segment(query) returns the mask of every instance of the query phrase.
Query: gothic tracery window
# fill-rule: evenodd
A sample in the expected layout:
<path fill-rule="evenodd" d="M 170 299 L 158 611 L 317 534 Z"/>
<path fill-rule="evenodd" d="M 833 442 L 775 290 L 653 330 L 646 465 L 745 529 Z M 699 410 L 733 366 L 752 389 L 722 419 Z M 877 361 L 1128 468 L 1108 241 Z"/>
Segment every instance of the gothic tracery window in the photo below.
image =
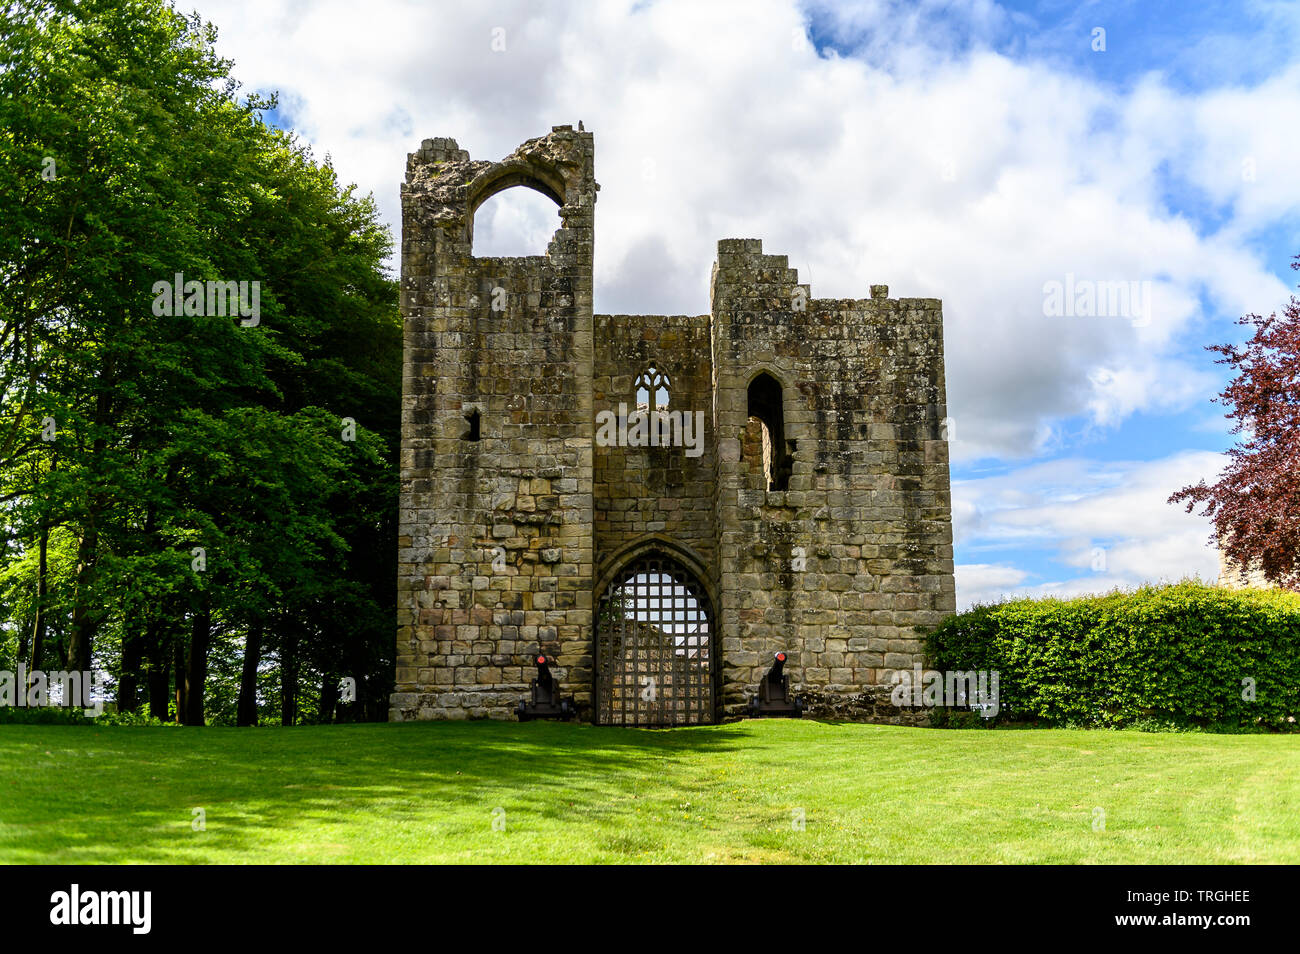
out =
<path fill-rule="evenodd" d="M 652 363 L 635 380 L 637 410 L 647 412 L 666 411 L 669 405 L 671 384 L 668 376 Z"/>

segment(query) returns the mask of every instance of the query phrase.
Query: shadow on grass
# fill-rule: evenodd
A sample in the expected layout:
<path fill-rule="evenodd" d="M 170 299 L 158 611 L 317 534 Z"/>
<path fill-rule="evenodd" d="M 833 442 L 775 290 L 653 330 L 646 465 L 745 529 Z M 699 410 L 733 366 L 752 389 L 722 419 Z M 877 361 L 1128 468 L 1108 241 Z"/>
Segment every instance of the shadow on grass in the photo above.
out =
<path fill-rule="evenodd" d="M 1040 732 L 941 731 L 808 720 L 763 720 L 663 731 L 542 723 L 434 723 L 270 729 L 0 726 L 0 862 L 183 862 L 772 860 L 944 859 L 955 851 L 990 860 L 1122 861 L 1221 857 L 1227 860 L 1294 859 L 1298 737 L 1178 735 L 1051 730 Z M 1111 818 L 1107 843 L 1093 837 L 1090 811 L 1101 804 Z M 791 806 L 808 808 L 808 831 L 791 835 Z M 508 813 L 508 834 L 491 829 L 494 808 Z M 207 831 L 191 831 L 192 809 L 206 811 Z"/>
<path fill-rule="evenodd" d="M 177 729 L 14 726 L 0 731 L 0 862 L 160 862 L 229 860 L 234 856 L 262 857 L 286 831 L 311 832 L 310 844 L 328 847 L 336 836 L 341 857 L 356 851 L 357 838 L 377 837 L 380 829 L 466 838 L 491 827 L 489 814 L 496 806 L 537 819 L 560 820 L 579 812 L 588 820 L 617 827 L 641 792 L 692 791 L 708 783 L 699 778 L 698 755 L 755 747 L 755 739 L 743 723 L 667 731 L 609 728 L 578 724 L 473 722 L 330 726 L 301 729 Z M 608 850 L 645 850 L 645 840 L 611 832 Z M 304 851 L 292 839 L 277 860 L 300 860 Z M 191 826 L 195 807 L 205 810 L 207 831 L 195 833 Z"/>

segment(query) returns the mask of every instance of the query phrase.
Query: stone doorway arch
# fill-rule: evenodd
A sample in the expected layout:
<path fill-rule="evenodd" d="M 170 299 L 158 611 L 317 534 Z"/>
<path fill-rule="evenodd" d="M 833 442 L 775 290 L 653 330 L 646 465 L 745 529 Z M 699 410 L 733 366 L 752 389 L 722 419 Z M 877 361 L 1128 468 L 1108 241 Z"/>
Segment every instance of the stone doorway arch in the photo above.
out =
<path fill-rule="evenodd" d="M 614 575 L 598 600 L 595 627 L 595 691 L 594 722 L 605 725 L 658 726 L 706 724 L 716 721 L 716 659 L 713 609 L 704 586 L 689 568 L 663 551 L 653 550 L 637 554 Z"/>

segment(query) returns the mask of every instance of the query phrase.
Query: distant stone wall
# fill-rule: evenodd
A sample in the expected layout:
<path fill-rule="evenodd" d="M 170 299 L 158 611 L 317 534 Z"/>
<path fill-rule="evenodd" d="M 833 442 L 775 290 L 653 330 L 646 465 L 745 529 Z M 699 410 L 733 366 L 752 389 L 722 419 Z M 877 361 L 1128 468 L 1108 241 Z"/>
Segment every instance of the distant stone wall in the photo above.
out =
<path fill-rule="evenodd" d="M 1228 557 L 1223 551 L 1219 550 L 1218 554 L 1219 562 L 1219 572 L 1217 585 L 1231 589 L 1262 588 L 1273 588 L 1277 585 L 1269 581 L 1258 566 L 1251 566 L 1243 575 L 1240 565 Z"/>

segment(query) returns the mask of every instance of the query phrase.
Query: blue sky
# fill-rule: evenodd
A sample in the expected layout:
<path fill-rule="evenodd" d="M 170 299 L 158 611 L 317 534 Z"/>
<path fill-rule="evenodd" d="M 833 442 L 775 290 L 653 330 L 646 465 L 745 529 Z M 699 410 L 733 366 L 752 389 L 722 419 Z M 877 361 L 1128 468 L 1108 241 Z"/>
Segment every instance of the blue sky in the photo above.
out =
<path fill-rule="evenodd" d="M 1166 0 L 1159 2 L 1021 2 L 993 4 L 933 3 L 885 3 L 860 5 L 889 11 L 899 30 L 928 33 L 932 41 L 954 55 L 987 48 L 1014 60 L 1038 59 L 1123 88 L 1156 70 L 1178 89 L 1194 92 L 1229 84 L 1258 82 L 1294 57 L 1297 35 L 1295 14 L 1286 3 L 1257 3 Z M 820 53 L 833 51 L 842 56 L 871 55 L 871 31 L 866 22 L 835 15 L 832 8 L 855 4 L 813 4 L 807 6 L 810 37 Z M 1093 50 L 1093 29 L 1105 29 L 1106 57 Z M 916 25 L 903 25 L 914 16 Z"/>
<path fill-rule="evenodd" d="M 863 23 L 817 5 L 810 10 L 809 36 L 820 56 L 877 60 L 886 70 L 898 70 L 887 47 L 896 39 L 924 34 L 948 56 L 962 57 L 987 49 L 1016 62 L 1049 62 L 1055 71 L 1082 76 L 1121 97 L 1155 74 L 1176 93 L 1194 94 L 1226 87 L 1252 87 L 1296 62 L 1296 15 L 1277 6 L 1229 3 L 1013 2 L 969 8 L 947 4 L 898 5 L 893 22 L 883 29 L 873 20 Z M 1223 408 L 1207 401 L 1173 412 L 1136 412 L 1101 428 L 1086 413 L 1060 417 L 1054 422 L 1053 437 L 1039 452 L 1024 458 L 991 455 L 956 461 L 951 471 L 955 482 L 1005 476 L 1029 465 L 1084 457 L 1099 464 L 1154 460 L 1187 451 L 1223 452 L 1234 440 L 1222 421 Z M 957 563 L 1013 566 L 1024 572 L 1026 586 L 1067 577 L 1076 569 L 1062 563 L 1059 540 L 1028 541 L 1019 535 L 1003 543 L 969 538 L 956 544 Z M 1160 170 L 1160 206 L 1166 215 L 1187 220 L 1200 236 L 1212 236 L 1233 222 L 1233 207 L 1166 166 Z M 1204 348 L 1211 342 L 1242 339 L 1235 313 L 1224 310 L 1211 296 L 1201 296 L 1201 312 L 1172 353 L 1222 384 L 1227 373 Z M 1285 284 L 1296 284 L 1289 264 L 1300 251 L 1300 219 L 1266 222 L 1234 238 Z M 1101 533 L 1089 539 L 1090 547 L 1108 548 L 1120 536 Z"/>
<path fill-rule="evenodd" d="M 477 158 L 497 158 L 556 124 L 583 121 L 596 135 L 600 205 L 597 218 L 596 307 L 599 312 L 704 313 L 715 242 L 724 237 L 762 237 L 767 251 L 787 254 L 818 297 L 865 297 L 870 283 L 889 283 L 892 294 L 944 300 L 958 590 L 961 604 L 1017 593 L 1076 593 L 1216 571 L 1208 523 L 1164 502 L 1171 491 L 1216 472 L 1231 437 L 1213 397 L 1226 380 L 1205 345 L 1239 338 L 1238 315 L 1279 309 L 1297 282 L 1288 264 L 1300 250 L 1300 131 L 1300 3 L 816 2 L 741 0 L 530 4 L 492 0 L 475 5 L 321 2 L 216 0 L 204 5 L 247 88 L 280 92 L 274 122 L 293 128 L 375 199 L 394 229 L 405 154 L 428 136 L 453 136 Z M 510 190 L 485 204 L 476 223 L 476 251 L 499 254 L 539 250 L 555 227 L 555 207 L 526 190 Z M 1148 318 L 1052 316 L 1044 300 L 1050 282 L 1145 283 L 1152 295 Z"/>

